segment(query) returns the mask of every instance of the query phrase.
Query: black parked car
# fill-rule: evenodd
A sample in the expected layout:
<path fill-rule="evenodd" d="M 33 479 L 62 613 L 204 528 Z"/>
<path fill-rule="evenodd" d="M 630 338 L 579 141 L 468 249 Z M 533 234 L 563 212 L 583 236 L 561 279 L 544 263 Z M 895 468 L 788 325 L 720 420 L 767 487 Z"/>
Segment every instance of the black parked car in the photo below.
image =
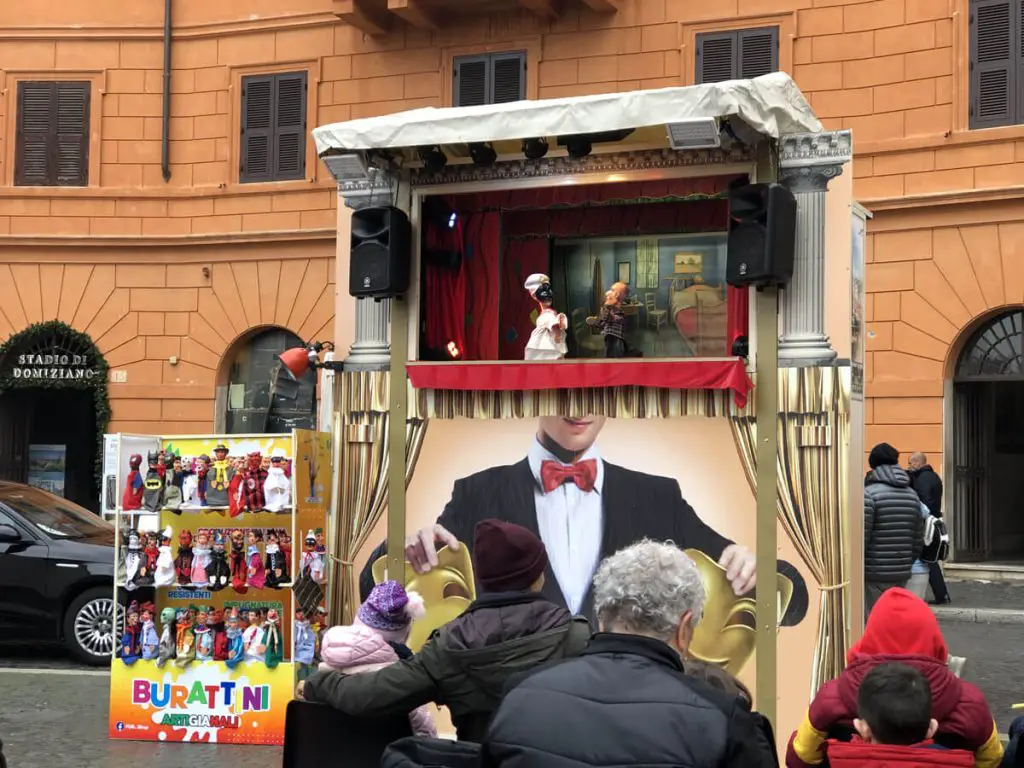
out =
<path fill-rule="evenodd" d="M 17 483 L 0 481 L 0 642 L 63 643 L 82 662 L 97 665 L 109 664 L 115 641 L 115 620 L 119 626 L 122 610 L 116 610 L 113 591 L 115 529 L 111 524 L 71 502 L 36 488 Z"/>

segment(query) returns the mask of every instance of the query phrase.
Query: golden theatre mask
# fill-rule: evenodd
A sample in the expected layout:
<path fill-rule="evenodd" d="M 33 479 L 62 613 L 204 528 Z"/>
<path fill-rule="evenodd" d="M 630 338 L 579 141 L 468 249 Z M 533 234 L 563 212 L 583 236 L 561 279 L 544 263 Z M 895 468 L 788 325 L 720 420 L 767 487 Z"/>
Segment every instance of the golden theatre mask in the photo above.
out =
<path fill-rule="evenodd" d="M 703 616 L 696 628 L 688 651 L 690 655 L 702 661 L 719 665 L 734 675 L 738 675 L 755 650 L 756 638 L 756 602 L 752 597 L 736 597 L 726 574 L 726 570 L 704 553 L 693 549 L 687 549 L 686 553 L 695 563 L 701 575 L 706 594 Z M 785 614 L 793 595 L 793 584 L 786 576 L 778 575 L 777 580 L 779 620 Z"/>
<path fill-rule="evenodd" d="M 412 624 L 412 631 L 407 645 L 413 652 L 417 652 L 433 632 L 462 614 L 476 597 L 474 577 L 471 558 L 467 547 L 461 546 L 456 550 L 445 547 L 438 551 L 438 566 L 423 574 L 416 573 L 411 564 L 405 562 L 405 589 L 419 593 L 424 601 L 427 615 Z M 374 582 L 378 584 L 387 579 L 387 555 L 373 562 L 372 571 Z"/>

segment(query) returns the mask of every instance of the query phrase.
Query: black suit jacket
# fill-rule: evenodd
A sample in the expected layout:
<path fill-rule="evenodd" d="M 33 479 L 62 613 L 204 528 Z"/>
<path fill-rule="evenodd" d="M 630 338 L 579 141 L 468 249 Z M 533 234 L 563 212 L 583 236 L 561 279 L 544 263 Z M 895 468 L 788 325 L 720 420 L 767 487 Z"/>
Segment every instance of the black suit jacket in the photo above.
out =
<path fill-rule="evenodd" d="M 602 559 L 644 538 L 672 542 L 684 549 L 698 549 L 716 560 L 731 542 L 704 523 L 682 496 L 677 480 L 630 470 L 605 461 L 602 494 L 604 515 L 600 555 Z M 495 518 L 521 525 L 539 536 L 534 490 L 536 482 L 526 458 L 515 464 L 490 468 L 455 481 L 451 498 L 437 521 L 472 551 L 473 534 L 476 523 L 484 519 Z M 807 592 L 805 582 L 792 565 L 779 560 L 779 571 L 794 581 L 794 595 L 782 624 L 797 624 L 807 612 Z M 365 600 L 373 586 L 372 563 L 388 552 L 386 542 L 373 552 L 360 577 L 361 600 Z M 565 598 L 549 563 L 542 594 L 553 603 L 566 607 Z M 593 594 L 589 589 L 579 613 L 593 620 Z"/>

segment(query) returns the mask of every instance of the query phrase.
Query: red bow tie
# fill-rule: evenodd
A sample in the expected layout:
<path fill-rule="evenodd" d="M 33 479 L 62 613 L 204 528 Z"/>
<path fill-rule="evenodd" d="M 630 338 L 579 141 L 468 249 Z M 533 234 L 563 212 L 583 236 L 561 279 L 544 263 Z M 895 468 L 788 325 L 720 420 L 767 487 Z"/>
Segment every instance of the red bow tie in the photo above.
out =
<path fill-rule="evenodd" d="M 597 476 L 597 460 L 591 459 L 571 465 L 566 465 L 553 461 L 543 461 L 541 467 L 541 475 L 542 485 L 545 493 L 549 493 L 567 482 L 573 482 L 581 491 L 588 492 L 593 490 Z"/>

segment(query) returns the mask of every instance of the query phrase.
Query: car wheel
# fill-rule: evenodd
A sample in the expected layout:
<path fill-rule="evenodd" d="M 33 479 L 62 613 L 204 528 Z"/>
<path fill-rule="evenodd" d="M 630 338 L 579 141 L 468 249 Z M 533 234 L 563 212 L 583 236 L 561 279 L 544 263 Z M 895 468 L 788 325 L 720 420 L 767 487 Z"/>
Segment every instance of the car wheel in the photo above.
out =
<path fill-rule="evenodd" d="M 69 607 L 64 619 L 64 636 L 66 645 L 73 655 L 84 663 L 98 666 L 110 664 L 115 644 L 116 630 L 124 624 L 124 610 L 119 605 L 115 616 L 115 603 L 111 588 L 101 588 L 88 590 L 74 600 Z"/>

